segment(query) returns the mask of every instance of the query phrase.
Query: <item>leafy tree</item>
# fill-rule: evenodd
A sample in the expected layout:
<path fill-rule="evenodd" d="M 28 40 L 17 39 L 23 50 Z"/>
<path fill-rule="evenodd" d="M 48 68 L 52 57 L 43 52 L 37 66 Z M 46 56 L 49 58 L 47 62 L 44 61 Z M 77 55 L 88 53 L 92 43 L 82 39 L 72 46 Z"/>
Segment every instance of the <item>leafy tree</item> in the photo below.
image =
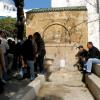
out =
<path fill-rule="evenodd" d="M 0 32 L 1 30 L 4 34 L 5 33 L 6 36 L 11 37 L 16 37 L 17 35 L 16 21 L 16 19 L 9 17 L 4 18 L 0 19 Z"/>

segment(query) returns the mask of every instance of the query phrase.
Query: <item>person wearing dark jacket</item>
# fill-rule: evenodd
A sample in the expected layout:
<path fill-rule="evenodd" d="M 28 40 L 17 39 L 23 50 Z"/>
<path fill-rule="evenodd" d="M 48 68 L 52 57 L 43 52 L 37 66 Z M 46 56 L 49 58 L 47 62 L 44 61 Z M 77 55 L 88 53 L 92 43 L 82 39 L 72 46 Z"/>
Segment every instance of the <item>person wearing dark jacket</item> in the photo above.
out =
<path fill-rule="evenodd" d="M 7 63 L 8 61 L 7 66 L 7 70 L 9 74 L 12 70 L 14 58 L 15 45 L 14 45 L 12 40 L 10 38 L 8 41 L 9 49 L 7 51 L 7 61 L 8 59 Z"/>
<path fill-rule="evenodd" d="M 89 48 L 88 53 L 88 59 L 85 65 L 86 67 L 86 73 L 91 74 L 92 66 L 92 64 L 100 64 L 100 52 L 95 46 L 94 47 L 92 42 L 88 42 L 87 44 L 88 50 Z"/>
<path fill-rule="evenodd" d="M 35 51 L 34 47 L 35 49 L 33 42 L 32 43 L 33 36 L 31 35 L 29 35 L 28 38 L 23 44 L 22 50 L 23 54 L 22 53 L 24 60 L 24 62 L 27 63 L 28 67 L 29 65 L 30 71 L 30 79 L 31 81 L 34 80 L 35 76 L 34 71 L 34 63 L 35 55 Z"/>
<path fill-rule="evenodd" d="M 75 55 L 78 59 L 77 63 L 73 66 L 78 66 L 78 69 L 81 71 L 83 71 L 84 63 L 87 59 L 87 57 L 88 53 L 86 49 L 84 49 L 84 48 L 81 44 L 78 48 L 79 50 L 77 54 Z"/>
<path fill-rule="evenodd" d="M 40 34 L 41 33 L 35 32 L 33 36 L 35 40 L 37 47 L 37 51 L 36 58 L 37 56 L 36 61 L 35 67 L 39 66 L 37 67 L 39 67 L 39 71 L 42 75 L 44 72 L 44 57 L 46 53 L 45 48 L 45 44 Z"/>

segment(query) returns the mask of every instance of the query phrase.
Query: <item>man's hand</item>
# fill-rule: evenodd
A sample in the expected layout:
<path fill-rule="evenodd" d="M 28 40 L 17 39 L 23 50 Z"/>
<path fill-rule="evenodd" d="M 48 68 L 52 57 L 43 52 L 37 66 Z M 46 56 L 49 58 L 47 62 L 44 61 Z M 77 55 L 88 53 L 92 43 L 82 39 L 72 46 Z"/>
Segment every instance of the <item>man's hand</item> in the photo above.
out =
<path fill-rule="evenodd" d="M 82 61 L 86 61 L 85 57 L 84 59 L 83 57 Z"/>

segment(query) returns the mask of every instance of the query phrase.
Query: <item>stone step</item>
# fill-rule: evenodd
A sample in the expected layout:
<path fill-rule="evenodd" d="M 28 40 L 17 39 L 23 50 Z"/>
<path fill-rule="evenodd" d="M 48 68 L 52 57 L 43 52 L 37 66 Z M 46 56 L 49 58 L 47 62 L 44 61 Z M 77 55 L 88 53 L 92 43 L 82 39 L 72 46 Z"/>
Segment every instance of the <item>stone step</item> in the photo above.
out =
<path fill-rule="evenodd" d="M 100 64 L 95 64 L 94 66 L 93 64 L 93 70 L 92 68 L 93 73 L 100 77 Z"/>
<path fill-rule="evenodd" d="M 34 81 L 30 82 L 27 86 L 22 89 L 19 90 L 14 96 L 9 99 L 11 100 L 37 100 L 35 99 L 40 89 L 44 83 L 45 82 L 45 78 L 44 75 L 38 75 L 38 76 Z"/>
<path fill-rule="evenodd" d="M 92 75 L 85 75 L 85 81 L 87 86 L 91 93 L 94 97 L 96 100 L 100 100 L 100 78 L 94 74 L 90 74 Z"/>

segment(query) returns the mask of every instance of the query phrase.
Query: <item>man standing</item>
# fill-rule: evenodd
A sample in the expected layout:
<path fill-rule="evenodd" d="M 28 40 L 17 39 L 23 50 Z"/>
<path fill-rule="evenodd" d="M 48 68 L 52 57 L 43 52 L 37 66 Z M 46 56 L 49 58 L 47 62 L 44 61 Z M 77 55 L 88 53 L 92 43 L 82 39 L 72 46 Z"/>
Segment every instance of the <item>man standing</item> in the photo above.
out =
<path fill-rule="evenodd" d="M 36 60 L 36 64 L 35 67 L 37 67 L 38 65 L 39 69 L 39 73 L 44 74 L 45 70 L 44 72 L 44 57 L 46 53 L 44 40 L 42 38 L 39 32 L 35 32 L 33 36 L 35 40 L 37 47 L 37 51 L 36 58 L 37 56 Z"/>
<path fill-rule="evenodd" d="M 31 81 L 34 80 L 35 77 L 34 72 L 34 65 L 35 53 L 35 49 L 34 45 L 32 41 L 33 37 L 32 35 L 29 35 L 27 40 L 24 42 L 23 47 L 23 51 L 22 49 L 23 53 L 24 62 L 26 62 L 30 69 L 30 79 Z"/>
<path fill-rule="evenodd" d="M 100 52 L 95 46 L 94 47 L 92 42 L 88 42 L 87 44 L 88 50 L 89 48 L 88 53 L 88 59 L 85 65 L 86 67 L 86 72 L 87 74 L 91 74 L 92 66 L 92 64 L 100 64 Z"/>

